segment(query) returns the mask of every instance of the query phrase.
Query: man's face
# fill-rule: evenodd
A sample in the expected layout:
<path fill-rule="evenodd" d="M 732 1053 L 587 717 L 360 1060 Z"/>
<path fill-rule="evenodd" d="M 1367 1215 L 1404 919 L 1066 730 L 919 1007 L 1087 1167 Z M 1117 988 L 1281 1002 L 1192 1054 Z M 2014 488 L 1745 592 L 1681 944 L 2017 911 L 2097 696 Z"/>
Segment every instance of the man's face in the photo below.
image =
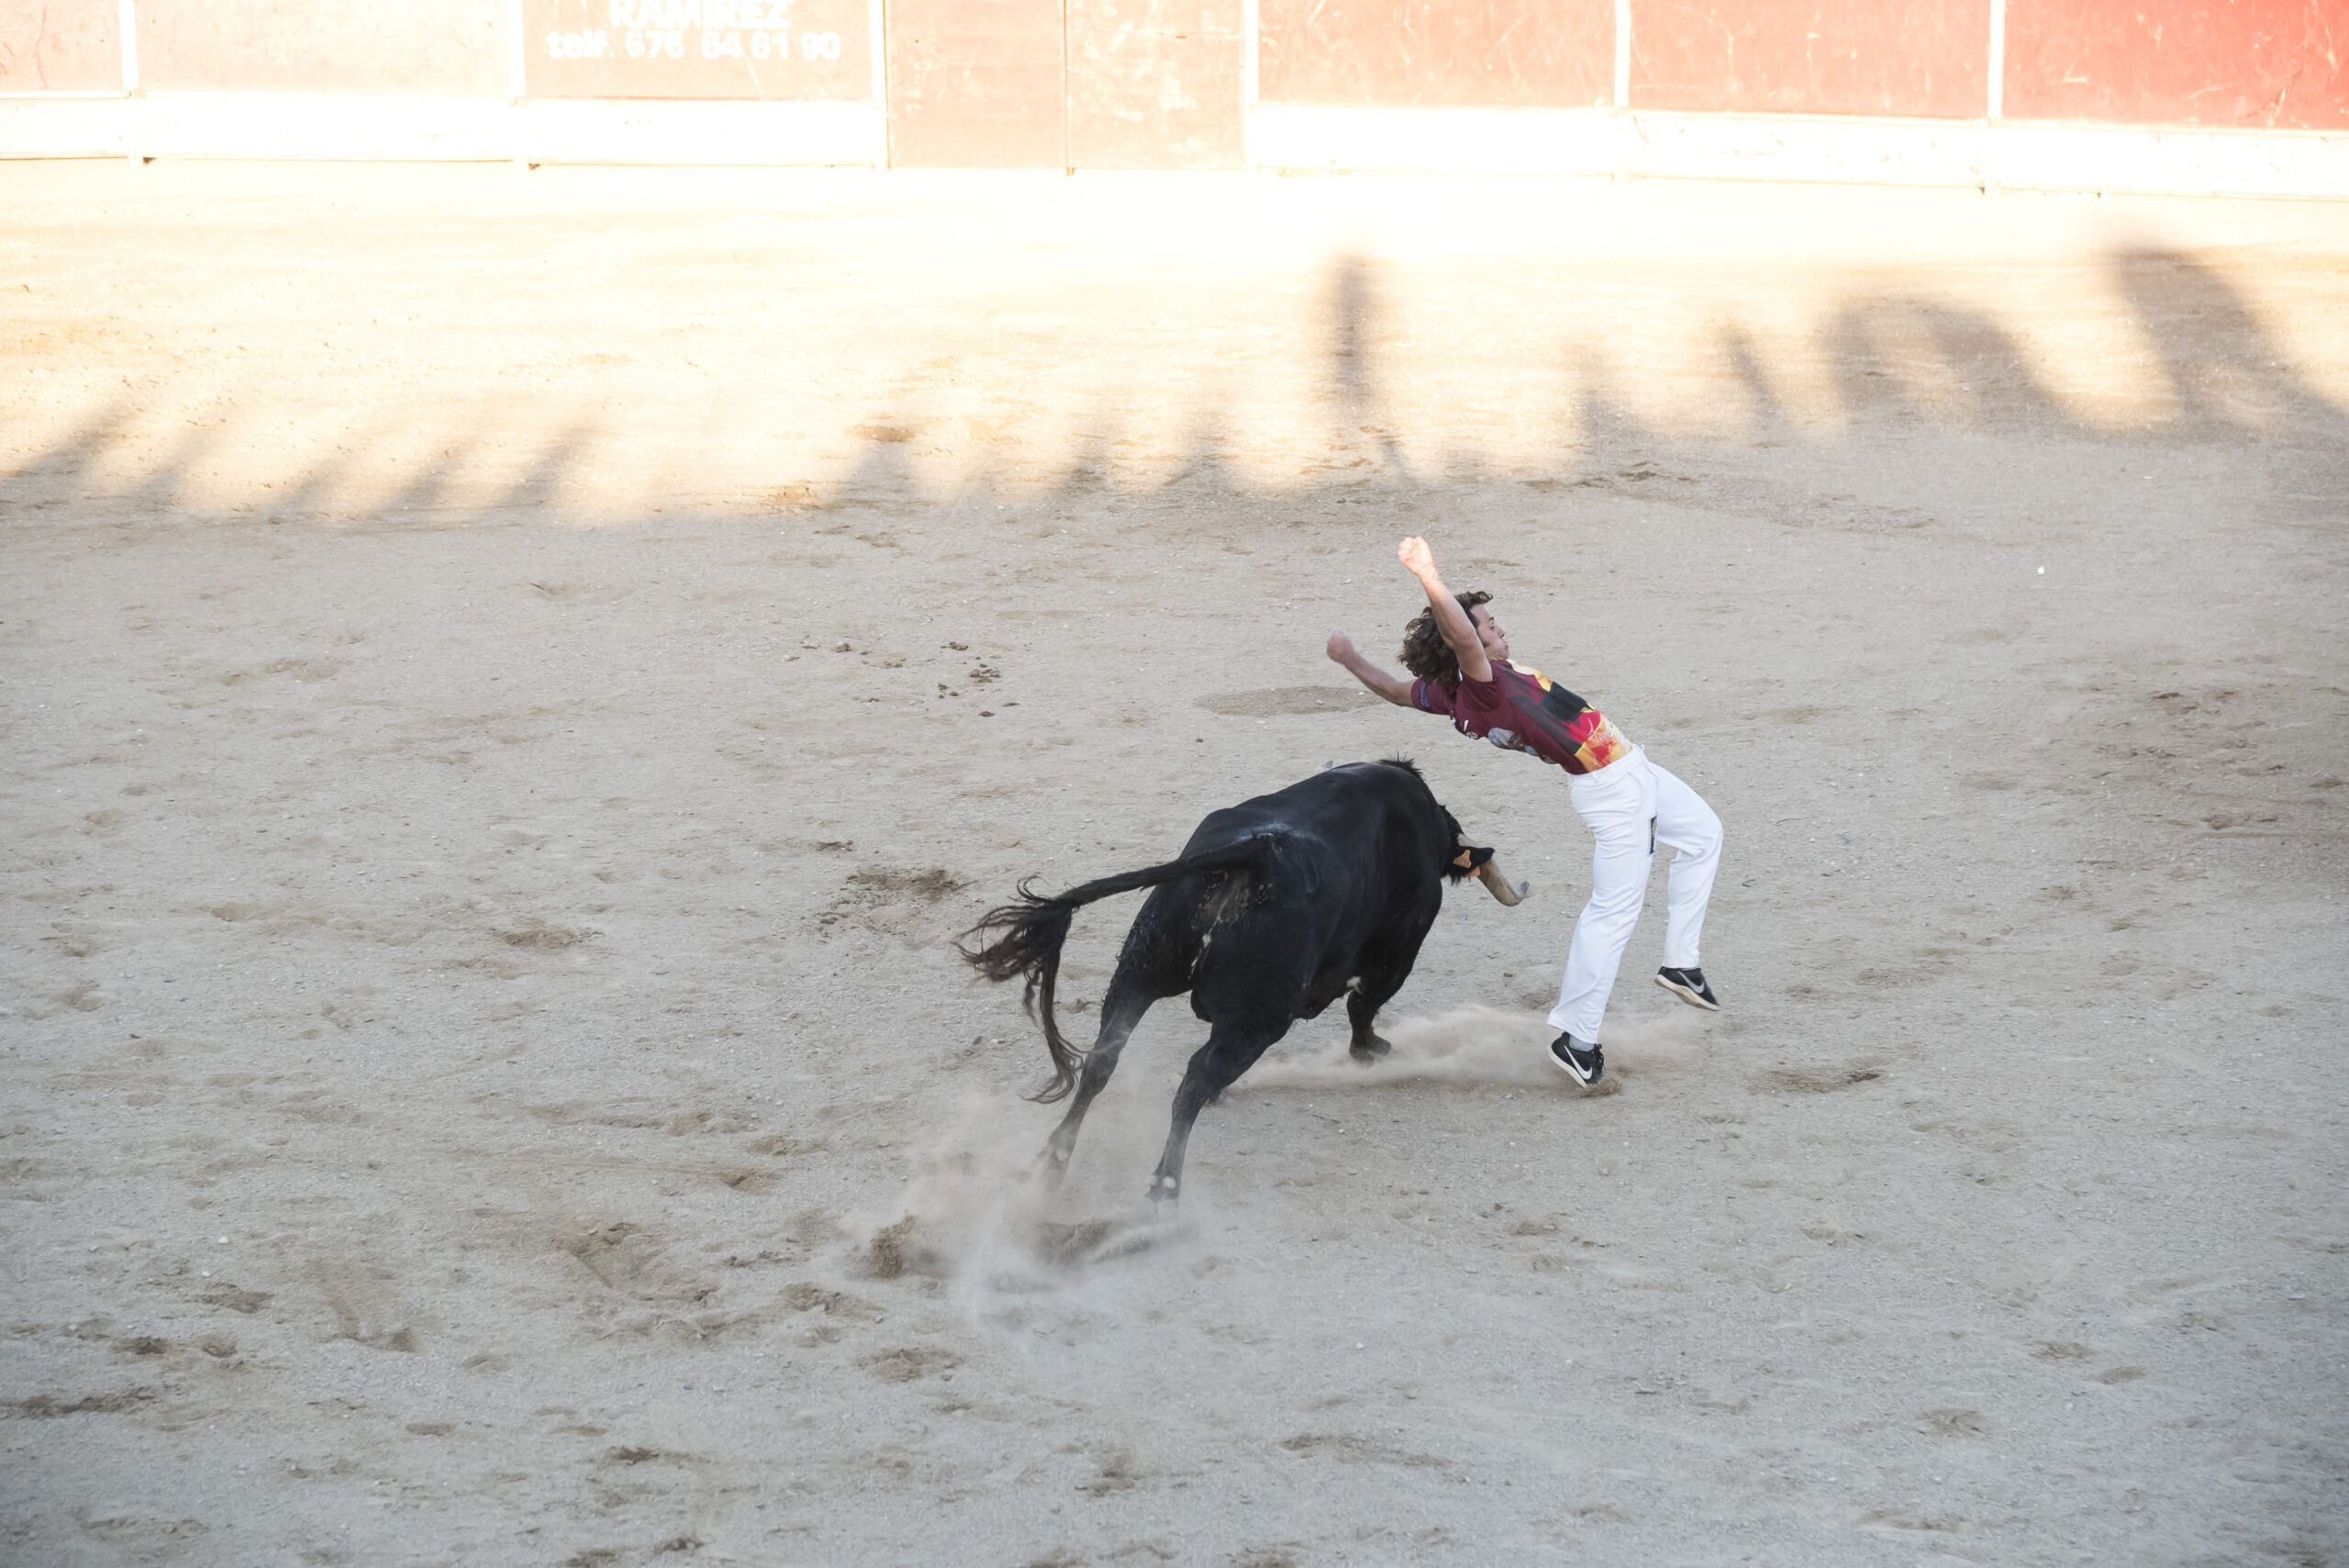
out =
<path fill-rule="evenodd" d="M 1508 645 L 1506 632 L 1491 614 L 1488 605 L 1479 604 L 1471 610 L 1471 617 L 1488 661 L 1498 663 L 1508 660 Z"/>

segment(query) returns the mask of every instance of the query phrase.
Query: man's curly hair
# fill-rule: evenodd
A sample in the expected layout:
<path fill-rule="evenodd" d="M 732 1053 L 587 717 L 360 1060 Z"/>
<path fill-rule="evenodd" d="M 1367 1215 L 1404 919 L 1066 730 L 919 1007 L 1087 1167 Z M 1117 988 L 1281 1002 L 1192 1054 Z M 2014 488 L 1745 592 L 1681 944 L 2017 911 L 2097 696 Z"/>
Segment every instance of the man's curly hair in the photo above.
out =
<path fill-rule="evenodd" d="M 1456 655 L 1443 638 L 1431 606 L 1423 610 L 1407 625 L 1400 654 L 1402 662 L 1415 677 L 1454 689 L 1462 679 Z M 1454 595 L 1464 612 L 1471 612 L 1477 606 L 1489 602 L 1493 596 L 1485 591 L 1473 591 Z"/>

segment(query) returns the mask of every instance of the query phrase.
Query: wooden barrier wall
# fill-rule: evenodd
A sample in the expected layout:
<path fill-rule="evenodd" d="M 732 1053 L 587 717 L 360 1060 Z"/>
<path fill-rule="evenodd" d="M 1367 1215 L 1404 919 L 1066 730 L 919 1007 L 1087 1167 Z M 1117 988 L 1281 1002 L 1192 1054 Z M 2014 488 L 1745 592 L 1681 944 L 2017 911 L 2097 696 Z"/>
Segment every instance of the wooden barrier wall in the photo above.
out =
<path fill-rule="evenodd" d="M 2186 125 L 2229 128 L 2336 129 L 2349 127 L 2349 0 L 2215 0 L 2164 5 L 2146 0 L 2007 0 L 2004 113 L 2016 118 L 2130 125 Z"/>
<path fill-rule="evenodd" d="M 1383 106 L 1606 107 L 1614 104 L 1616 0 L 1259 0 L 1259 96 L 1277 104 Z"/>
<path fill-rule="evenodd" d="M 2349 0 L 0 0 L 0 100 L 104 94 L 387 95 L 502 103 L 693 101 L 860 105 L 885 117 L 889 161 L 918 164 L 1070 167 L 1241 167 L 1247 160 L 1252 111 L 1263 108 L 1564 110 L 1887 117 L 1914 122 L 2035 123 L 2293 132 L 2349 130 Z"/>
<path fill-rule="evenodd" d="M 124 45 L 117 0 L 0 0 L 0 94 L 119 91 L 124 87 Z"/>
<path fill-rule="evenodd" d="M 379 95 L 477 96 L 501 94 L 507 83 L 506 28 L 501 13 L 479 0 L 404 0 L 397 6 L 355 3 L 304 5 L 270 0 L 136 0 L 139 86 L 151 91 L 222 91 Z"/>
<path fill-rule="evenodd" d="M 1737 6 L 1709 5 L 1703 0 L 1653 0 L 1634 12 L 1629 96 L 1633 105 L 1664 109 L 1977 118 L 1987 114 L 1991 0 L 1747 0 Z"/>

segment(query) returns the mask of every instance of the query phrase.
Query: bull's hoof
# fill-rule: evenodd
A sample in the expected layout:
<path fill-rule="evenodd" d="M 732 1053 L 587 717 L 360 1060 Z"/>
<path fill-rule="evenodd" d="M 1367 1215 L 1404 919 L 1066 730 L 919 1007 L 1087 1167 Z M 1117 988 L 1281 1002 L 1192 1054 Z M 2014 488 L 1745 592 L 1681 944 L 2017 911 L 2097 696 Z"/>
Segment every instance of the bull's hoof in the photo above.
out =
<path fill-rule="evenodd" d="M 1375 1033 L 1367 1036 L 1366 1040 L 1358 1041 L 1350 1046 L 1350 1055 L 1356 1063 L 1370 1065 L 1387 1056 L 1392 1051 L 1391 1043 Z"/>

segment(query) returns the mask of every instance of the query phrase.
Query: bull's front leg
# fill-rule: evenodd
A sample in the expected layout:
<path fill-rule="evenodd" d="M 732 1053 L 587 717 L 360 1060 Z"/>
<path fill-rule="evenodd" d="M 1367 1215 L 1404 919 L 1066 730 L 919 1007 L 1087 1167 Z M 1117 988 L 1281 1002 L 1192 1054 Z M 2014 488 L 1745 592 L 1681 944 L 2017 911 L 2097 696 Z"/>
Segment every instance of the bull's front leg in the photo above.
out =
<path fill-rule="evenodd" d="M 1350 1052 L 1353 1061 L 1365 1066 L 1385 1058 L 1392 1049 L 1390 1042 L 1374 1031 L 1373 1023 L 1379 1011 L 1397 994 L 1411 973 L 1421 944 L 1441 905 L 1431 901 L 1390 926 L 1364 945 L 1358 956 L 1359 972 L 1351 984 L 1346 1006 L 1353 1032 Z"/>
<path fill-rule="evenodd" d="M 1392 1044 L 1372 1028 L 1376 1015 L 1399 990 L 1409 973 L 1408 962 L 1397 968 L 1374 964 L 1354 981 L 1346 1004 L 1353 1034 L 1349 1053 L 1355 1062 L 1367 1066 L 1389 1055 Z"/>
<path fill-rule="evenodd" d="M 1391 1042 L 1374 1031 L 1373 1021 L 1382 1003 L 1368 1002 L 1357 992 L 1348 997 L 1348 1014 L 1353 1033 L 1349 1050 L 1352 1060 L 1363 1065 L 1369 1065 L 1387 1056 L 1392 1049 Z"/>

